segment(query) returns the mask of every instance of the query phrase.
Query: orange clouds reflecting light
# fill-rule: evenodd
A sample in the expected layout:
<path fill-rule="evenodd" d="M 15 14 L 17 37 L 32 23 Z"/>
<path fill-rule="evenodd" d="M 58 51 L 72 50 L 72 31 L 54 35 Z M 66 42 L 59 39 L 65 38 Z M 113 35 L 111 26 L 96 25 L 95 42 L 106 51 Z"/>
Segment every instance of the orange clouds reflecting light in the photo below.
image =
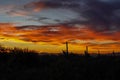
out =
<path fill-rule="evenodd" d="M 104 51 L 105 50 L 110 51 L 115 50 L 119 51 L 118 47 L 120 42 L 120 38 L 118 37 L 120 33 L 118 32 L 117 32 L 112 35 L 102 35 L 101 33 L 97 33 L 93 30 L 85 27 L 82 27 L 82 25 L 78 27 L 74 26 L 63 25 L 49 26 L 24 26 L 18 27 L 10 23 L 0 23 L 0 40 L 2 40 L 4 38 L 14 39 L 23 41 L 27 43 L 27 42 L 31 42 L 39 44 L 40 43 L 45 43 L 45 45 L 53 45 L 62 46 L 64 42 L 69 41 L 72 47 L 71 46 L 71 51 L 75 51 L 78 52 L 79 50 L 84 50 L 84 47 L 82 47 L 87 45 L 90 46 L 90 50 L 96 51 L 96 50 L 100 49 Z M 79 47 L 77 46 L 81 46 L 81 49 Z M 64 47 L 59 48 L 61 47 L 57 48 L 60 49 Z M 56 50 L 58 51 L 60 50 Z"/>

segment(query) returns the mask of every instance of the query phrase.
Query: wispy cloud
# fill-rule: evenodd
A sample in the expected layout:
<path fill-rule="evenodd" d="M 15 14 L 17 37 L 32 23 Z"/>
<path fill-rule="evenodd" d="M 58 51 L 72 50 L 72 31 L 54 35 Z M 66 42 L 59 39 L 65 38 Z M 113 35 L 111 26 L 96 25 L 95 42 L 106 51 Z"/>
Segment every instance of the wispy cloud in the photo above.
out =
<path fill-rule="evenodd" d="M 116 44 L 119 44 L 120 40 L 119 36 L 120 34 L 120 1 L 116 0 L 53 0 L 32 0 L 25 3 L 23 3 L 19 5 L 11 4 L 13 6 L 5 5 L 7 6 L 0 5 L 0 13 L 4 14 L 5 15 L 14 17 L 14 18 L 13 22 L 17 20 L 16 16 L 17 17 L 21 17 L 25 18 L 26 22 L 26 23 L 30 21 L 34 23 L 34 22 L 43 23 L 44 25 L 37 26 L 35 25 L 31 25 L 15 26 L 14 24 L 8 23 L 0 23 L 0 35 L 3 36 L 19 39 L 28 42 L 33 42 L 37 43 L 42 42 L 46 42 L 52 44 L 62 44 L 66 41 L 70 41 L 72 43 L 76 44 L 78 43 L 82 45 L 89 45 L 96 46 L 94 45 L 107 46 L 119 46 Z M 82 39 L 85 42 L 81 42 Z M 4 37 L 0 38 L 0 39 L 4 39 L 2 38 Z"/>
<path fill-rule="evenodd" d="M 22 11 L 18 10 L 19 11 L 15 10 L 17 11 L 12 10 L 6 13 L 9 14 L 11 16 L 23 16 L 23 17 L 28 15 L 29 13 L 26 11 L 24 11 L 20 10 Z"/>
<path fill-rule="evenodd" d="M 120 10 L 120 2 L 116 0 L 105 0 L 107 1 L 99 0 L 70 0 L 72 1 L 66 0 L 59 0 L 55 1 L 51 0 L 37 0 L 39 1 L 35 1 L 24 4 L 16 8 L 16 7 L 8 13 L 15 16 L 23 16 L 27 15 L 32 16 L 27 20 L 31 20 L 39 22 L 54 24 L 79 24 L 90 25 L 89 27 L 97 31 L 105 31 L 109 32 L 110 31 L 112 32 L 113 27 L 115 32 L 116 31 L 120 30 L 119 25 L 120 27 L 119 19 L 120 21 L 120 14 L 119 16 Z M 71 16 L 65 16 L 63 17 L 59 14 L 58 16 L 56 13 L 57 12 L 61 13 L 59 12 L 60 10 L 62 15 L 67 15 L 71 14 Z M 44 18 L 44 19 L 40 17 L 42 16 L 41 14 L 47 13 L 48 10 L 48 14 L 49 15 L 44 15 Z M 59 18 L 52 19 L 51 16 L 54 17 L 56 14 Z M 66 20 L 62 19 L 60 18 L 66 18 Z M 51 13 L 54 15 L 50 15 Z M 73 17 L 75 18 L 70 18 Z M 56 9 L 56 12 L 55 11 Z M 74 13 L 71 13 L 72 12 Z M 63 13 L 65 14 L 62 14 Z"/>
<path fill-rule="evenodd" d="M 60 43 L 64 43 L 66 41 L 73 40 L 71 41 L 78 40 L 85 40 L 85 41 L 89 40 L 92 41 L 88 43 L 94 44 L 101 43 L 99 44 L 113 43 L 113 41 L 119 41 L 120 39 L 119 37 L 116 37 L 120 34 L 119 32 L 112 34 L 114 35 L 109 34 L 111 35 L 105 35 L 101 33 L 103 32 L 99 33 L 96 33 L 96 31 L 94 31 L 88 28 L 84 27 L 82 27 L 82 25 L 79 27 L 72 26 L 68 25 L 61 25 L 45 26 L 20 26 L 18 27 L 8 23 L 1 23 L 0 26 L 0 35 L 8 37 L 20 39 L 24 41 L 37 42 L 46 42 L 47 39 L 47 42 L 55 43 L 53 42 Z M 102 42 L 98 42 L 97 40 L 102 40 Z M 114 40 L 110 42 L 109 40 Z"/>

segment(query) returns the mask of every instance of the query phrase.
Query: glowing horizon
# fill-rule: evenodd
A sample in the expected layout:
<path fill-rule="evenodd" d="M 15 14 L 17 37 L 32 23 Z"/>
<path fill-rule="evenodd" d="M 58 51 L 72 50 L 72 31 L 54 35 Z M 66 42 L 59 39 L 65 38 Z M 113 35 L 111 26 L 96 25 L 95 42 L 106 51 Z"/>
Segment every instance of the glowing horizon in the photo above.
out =
<path fill-rule="evenodd" d="M 16 0 L 10 0 L 12 1 L 6 0 L 1 0 L 0 3 L 0 44 L 6 47 L 11 47 L 26 48 L 37 51 L 42 52 L 55 53 L 59 53 L 63 50 L 65 50 L 65 44 L 64 44 L 66 41 L 69 42 L 69 51 L 75 53 L 83 53 L 85 49 L 85 46 L 89 46 L 89 51 L 92 52 L 97 52 L 98 50 L 102 52 L 102 53 L 111 52 L 113 51 L 120 52 L 120 48 L 119 50 L 120 44 L 120 36 L 119 38 L 120 32 L 120 22 L 119 24 L 120 16 L 120 1 L 114 0 L 104 0 L 106 1 L 100 0 L 70 0 L 64 0 L 66 1 L 60 0 L 56 1 L 50 0 L 21 0 L 22 1 Z"/>

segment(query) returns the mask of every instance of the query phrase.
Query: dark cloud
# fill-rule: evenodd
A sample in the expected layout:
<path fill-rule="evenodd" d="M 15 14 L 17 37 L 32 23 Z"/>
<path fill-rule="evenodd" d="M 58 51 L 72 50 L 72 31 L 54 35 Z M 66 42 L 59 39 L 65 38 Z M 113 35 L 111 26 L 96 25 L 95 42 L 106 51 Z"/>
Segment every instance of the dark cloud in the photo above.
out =
<path fill-rule="evenodd" d="M 36 7 L 40 7 L 42 3 L 43 4 L 48 8 L 58 8 L 61 7 L 59 8 L 63 7 L 65 8 L 66 6 L 66 8 L 69 7 L 67 8 L 78 7 L 79 5 L 79 1 L 83 1 L 81 0 L 53 0 L 55 1 L 51 0 L 40 0 L 37 2 L 32 2 L 26 5 L 25 4 L 25 8 L 27 5 L 28 7 L 31 6 Z"/>
<path fill-rule="evenodd" d="M 36 21 L 39 22 L 43 22 L 41 23 L 52 25 L 56 23 L 56 24 L 67 25 L 71 25 L 73 26 L 77 24 L 81 25 L 90 25 L 85 27 L 89 28 L 94 31 L 101 34 L 106 35 L 111 35 L 113 33 L 119 32 L 120 30 L 120 12 L 120 1 L 118 0 L 37 0 L 39 1 L 35 1 L 25 4 L 24 5 L 20 10 L 27 11 L 31 11 L 29 10 L 35 11 L 33 10 L 38 11 L 42 9 L 66 9 L 66 10 L 68 9 L 78 14 L 79 14 L 77 18 L 69 19 L 63 21 L 60 19 L 54 19 L 50 18 L 47 16 L 42 17 L 38 15 L 37 16 L 33 16 L 29 19 L 28 20 Z M 17 11 L 22 14 L 14 14 L 17 15 L 28 15 L 26 14 L 28 13 L 24 12 Z M 16 11 L 14 10 L 9 13 L 16 13 Z M 55 23 L 49 23 L 49 20 L 53 21 Z M 54 14 L 53 12 L 53 16 L 54 18 Z M 57 15 L 56 13 L 55 15 Z"/>
<path fill-rule="evenodd" d="M 40 27 L 38 26 L 32 25 L 34 26 L 30 25 L 31 26 L 27 25 L 25 26 L 23 26 L 15 27 L 19 30 L 36 30 Z"/>
<path fill-rule="evenodd" d="M 91 2 L 91 0 L 87 2 L 87 6 L 89 6 L 89 9 L 84 11 L 83 12 L 83 16 L 84 16 L 89 19 L 90 23 L 93 25 L 93 29 L 96 29 L 101 31 L 101 29 L 104 29 L 102 31 L 110 30 L 112 28 L 110 27 L 117 26 L 118 30 L 119 29 L 120 23 L 116 22 L 120 19 L 120 17 L 116 17 L 116 16 L 117 15 L 113 14 L 116 10 L 120 9 L 120 4 L 119 6 L 120 3 L 115 3 L 117 2 L 112 3 L 102 2 L 95 0 L 97 1 L 93 0 Z M 99 28 L 100 26 L 101 28 Z"/>
<path fill-rule="evenodd" d="M 83 17 L 87 20 L 86 21 L 84 20 L 79 19 L 73 20 L 67 21 L 69 22 L 65 22 L 62 24 L 68 24 L 66 23 L 71 24 L 69 23 L 74 24 L 89 24 L 92 26 L 89 26 L 97 31 L 102 31 L 111 30 L 111 27 L 115 26 L 119 30 L 120 30 L 119 25 L 120 27 L 120 22 L 119 24 L 120 18 L 120 14 L 119 16 L 120 10 L 120 1 L 116 0 L 53 0 L 55 1 L 51 0 L 41 0 L 37 2 L 33 2 L 31 3 L 34 8 L 41 7 L 41 4 L 44 4 L 45 7 L 43 8 L 55 8 L 55 9 L 59 8 L 63 8 L 70 9 L 75 12 L 79 14 L 80 15 L 79 18 L 82 16 Z M 54 20 L 56 21 L 60 23 L 60 20 Z M 32 6 L 29 4 L 25 5 L 28 6 Z"/>

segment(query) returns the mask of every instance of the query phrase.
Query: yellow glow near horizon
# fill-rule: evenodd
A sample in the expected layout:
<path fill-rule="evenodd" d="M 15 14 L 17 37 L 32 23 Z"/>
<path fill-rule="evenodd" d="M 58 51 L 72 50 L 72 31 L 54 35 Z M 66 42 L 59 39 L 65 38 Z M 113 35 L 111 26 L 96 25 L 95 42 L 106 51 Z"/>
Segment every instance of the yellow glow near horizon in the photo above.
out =
<path fill-rule="evenodd" d="M 65 50 L 65 44 L 64 44 L 67 40 L 69 43 L 69 52 L 78 53 L 83 53 L 85 49 L 86 46 L 89 46 L 89 52 L 96 52 L 99 50 L 104 53 L 107 52 L 111 52 L 114 50 L 118 52 L 119 51 L 120 51 L 118 48 L 119 47 L 120 39 L 118 36 L 120 35 L 120 32 L 113 33 L 115 34 L 113 35 L 103 35 L 95 32 L 95 31 L 88 28 L 83 28 L 72 26 L 70 27 L 65 25 L 47 26 L 30 26 L 16 27 L 15 25 L 11 24 L 4 23 L 3 25 L 1 22 L 0 27 L 0 44 L 6 47 L 14 47 L 23 48 L 27 48 L 31 50 L 35 50 L 39 52 L 57 53 L 59 53 L 63 51 L 61 50 Z"/>
<path fill-rule="evenodd" d="M 55 53 L 60 53 L 64 50 L 66 50 L 66 48 L 65 44 L 56 45 L 48 44 L 50 43 L 40 42 L 38 43 L 26 42 L 18 39 L 6 38 L 4 40 L 0 40 L 0 44 L 6 47 L 11 47 L 11 48 L 15 47 L 22 48 L 27 48 L 31 50 L 34 50 L 40 52 Z M 69 44 L 69 52 L 78 53 L 84 53 L 85 49 L 85 47 L 86 46 L 82 45 Z M 89 52 L 93 53 L 97 53 L 98 51 L 99 50 L 100 50 L 101 54 L 102 53 L 112 52 L 114 50 L 108 48 L 106 51 L 106 49 L 96 49 L 97 50 L 93 49 L 92 48 L 90 45 Z M 115 46 L 112 47 L 117 49 L 113 49 L 116 51 L 118 51 L 120 50 L 115 47 Z"/>

